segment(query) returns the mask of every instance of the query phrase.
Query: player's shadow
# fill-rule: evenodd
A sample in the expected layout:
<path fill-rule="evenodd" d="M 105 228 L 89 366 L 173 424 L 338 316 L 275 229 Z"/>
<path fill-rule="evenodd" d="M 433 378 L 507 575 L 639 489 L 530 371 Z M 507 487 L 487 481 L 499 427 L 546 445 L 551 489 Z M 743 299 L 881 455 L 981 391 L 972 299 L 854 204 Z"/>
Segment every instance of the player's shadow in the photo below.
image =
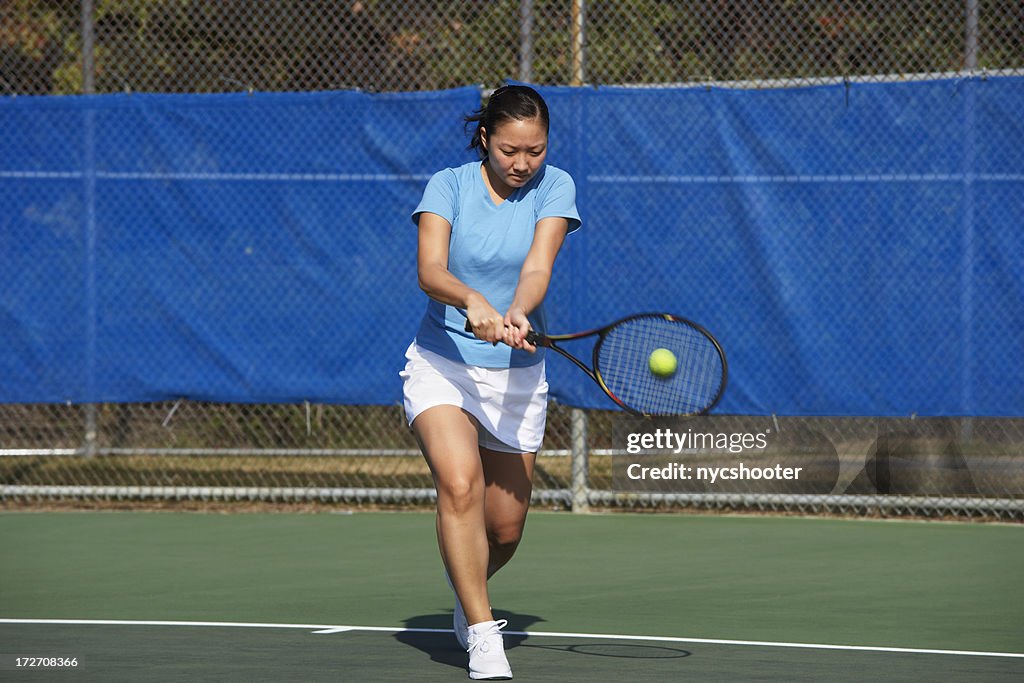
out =
<path fill-rule="evenodd" d="M 555 644 L 544 645 L 531 643 L 523 646 L 525 647 L 561 651 L 583 655 L 615 658 L 636 659 L 675 659 L 687 657 L 691 655 L 690 651 L 680 648 L 661 645 L 643 645 L 632 643 L 611 643 L 587 642 L 585 643 Z"/>
<path fill-rule="evenodd" d="M 433 661 L 464 670 L 468 662 L 468 655 L 458 644 L 452 631 L 452 611 L 448 609 L 443 613 L 413 616 L 405 620 L 405 627 L 412 630 L 400 632 L 394 636 L 397 641 L 420 650 L 429 656 Z M 504 630 L 503 639 L 505 649 L 509 650 L 519 646 L 529 637 L 508 632 L 524 632 L 532 626 L 545 620 L 537 615 L 520 614 L 494 609 L 493 614 L 496 620 L 506 619 L 508 623 Z"/>

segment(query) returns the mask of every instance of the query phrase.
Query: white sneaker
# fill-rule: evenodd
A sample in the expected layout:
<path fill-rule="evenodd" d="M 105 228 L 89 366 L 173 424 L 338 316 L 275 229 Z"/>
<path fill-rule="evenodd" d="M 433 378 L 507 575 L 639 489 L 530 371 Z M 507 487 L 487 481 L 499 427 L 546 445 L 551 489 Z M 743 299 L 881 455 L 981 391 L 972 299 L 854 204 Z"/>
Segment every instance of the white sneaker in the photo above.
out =
<path fill-rule="evenodd" d="M 468 630 L 469 626 L 462 607 L 461 602 L 456 593 L 453 614 L 453 630 L 456 638 L 461 648 L 468 651 L 469 646 L 468 639 Z M 454 593 L 454 588 L 451 580 L 446 571 L 445 573 L 446 581 Z"/>
<path fill-rule="evenodd" d="M 508 625 L 506 620 L 481 622 L 470 626 L 468 630 L 469 678 L 476 680 L 505 680 L 512 679 L 512 673 L 504 651 L 503 640 L 501 629 Z"/>

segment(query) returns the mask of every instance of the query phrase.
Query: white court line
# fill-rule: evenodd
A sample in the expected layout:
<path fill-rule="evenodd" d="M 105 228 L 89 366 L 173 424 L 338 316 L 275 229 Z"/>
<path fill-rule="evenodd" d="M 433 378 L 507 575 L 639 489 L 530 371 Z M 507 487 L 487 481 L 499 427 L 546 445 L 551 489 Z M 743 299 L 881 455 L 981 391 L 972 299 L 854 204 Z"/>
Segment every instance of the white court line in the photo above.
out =
<path fill-rule="evenodd" d="M 636 635 L 530 631 L 532 632 L 504 631 L 503 634 L 521 636 L 643 641 L 789 648 L 919 654 L 928 654 L 1014 658 L 1024 658 L 1024 653 L 1013 653 L 980 651 L 846 645 L 715 639 Z M 355 631 L 398 633 L 451 633 L 450 629 L 357 626 L 353 625 L 293 624 L 247 622 L 106 620 L 74 619 L 26 619 L 0 618 L 0 624 L 114 625 L 218 627 L 291 629 L 310 630 L 315 634 L 328 634 Z"/>

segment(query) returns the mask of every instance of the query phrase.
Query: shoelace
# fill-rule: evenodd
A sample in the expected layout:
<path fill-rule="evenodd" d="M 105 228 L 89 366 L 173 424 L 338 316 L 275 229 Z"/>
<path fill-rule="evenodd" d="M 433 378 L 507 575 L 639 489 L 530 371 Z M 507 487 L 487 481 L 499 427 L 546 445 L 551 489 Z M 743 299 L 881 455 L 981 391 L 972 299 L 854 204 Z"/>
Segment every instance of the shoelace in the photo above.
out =
<path fill-rule="evenodd" d="M 470 645 L 467 652 L 474 653 L 477 649 L 484 653 L 489 652 L 490 648 L 488 642 L 492 636 L 496 635 L 501 636 L 501 630 L 508 624 L 507 620 L 503 619 L 494 622 L 484 633 L 479 635 Z"/>

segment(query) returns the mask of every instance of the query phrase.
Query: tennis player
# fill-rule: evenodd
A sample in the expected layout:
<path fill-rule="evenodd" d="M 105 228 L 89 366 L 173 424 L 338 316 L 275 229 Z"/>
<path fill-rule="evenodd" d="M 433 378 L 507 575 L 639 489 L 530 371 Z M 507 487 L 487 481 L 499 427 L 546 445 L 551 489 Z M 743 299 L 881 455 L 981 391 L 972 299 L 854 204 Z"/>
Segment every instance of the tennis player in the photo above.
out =
<path fill-rule="evenodd" d="M 573 180 L 566 171 L 544 164 L 548 148 L 549 114 L 543 98 L 530 87 L 515 85 L 496 89 L 485 107 L 465 118 L 467 128 L 476 126 L 469 146 L 478 150 L 481 160 L 433 174 L 412 217 L 418 225 L 418 279 L 429 300 L 419 331 L 407 352 L 403 376 L 405 412 L 432 473 L 437 493 L 436 527 L 441 557 L 455 592 L 454 635 L 469 654 L 469 676 L 473 679 L 506 679 L 512 677 L 500 632 L 507 622 L 493 620 L 486 581 L 511 559 L 521 539 L 530 500 L 534 462 L 545 431 L 547 388 L 543 352 L 524 340 L 531 329 L 545 329 L 543 303 L 557 255 L 567 234 L 580 227 Z"/>

